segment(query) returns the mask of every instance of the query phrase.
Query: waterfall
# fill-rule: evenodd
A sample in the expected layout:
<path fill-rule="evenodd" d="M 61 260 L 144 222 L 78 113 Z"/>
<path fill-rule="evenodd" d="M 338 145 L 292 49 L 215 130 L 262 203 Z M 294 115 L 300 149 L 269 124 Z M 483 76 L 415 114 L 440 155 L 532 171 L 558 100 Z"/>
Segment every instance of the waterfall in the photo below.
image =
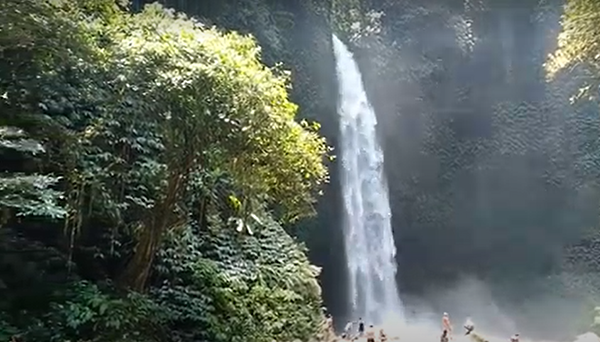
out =
<path fill-rule="evenodd" d="M 333 35 L 333 41 L 339 90 L 338 111 L 340 118 L 341 179 L 344 208 L 343 228 L 345 243 L 345 250 L 349 275 L 349 288 L 352 320 L 362 317 L 366 324 L 381 324 L 392 319 L 403 318 L 403 310 L 395 279 L 396 271 L 395 255 L 396 251 L 391 228 L 391 212 L 389 203 L 387 186 L 383 171 L 383 152 L 377 140 L 376 127 L 376 115 L 369 102 L 363 86 L 360 72 L 351 52 L 337 37 Z"/>

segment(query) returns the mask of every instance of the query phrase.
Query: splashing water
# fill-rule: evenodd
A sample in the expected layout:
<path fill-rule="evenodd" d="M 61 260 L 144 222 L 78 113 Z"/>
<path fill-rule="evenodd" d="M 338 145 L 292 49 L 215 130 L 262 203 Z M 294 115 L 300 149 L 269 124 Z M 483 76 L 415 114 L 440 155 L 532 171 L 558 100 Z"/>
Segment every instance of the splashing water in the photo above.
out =
<path fill-rule="evenodd" d="M 362 317 L 366 324 L 383 324 L 403 321 L 403 310 L 395 279 L 396 269 L 395 255 L 396 251 L 390 222 L 391 214 L 389 203 L 387 186 L 383 172 L 383 154 L 377 140 L 376 131 L 376 116 L 365 93 L 360 72 L 351 52 L 337 37 L 333 35 L 333 42 L 339 91 L 338 111 L 340 116 L 341 140 L 340 138 L 342 168 L 341 175 L 345 212 L 344 223 L 345 248 L 349 273 L 349 287 L 353 318 Z"/>

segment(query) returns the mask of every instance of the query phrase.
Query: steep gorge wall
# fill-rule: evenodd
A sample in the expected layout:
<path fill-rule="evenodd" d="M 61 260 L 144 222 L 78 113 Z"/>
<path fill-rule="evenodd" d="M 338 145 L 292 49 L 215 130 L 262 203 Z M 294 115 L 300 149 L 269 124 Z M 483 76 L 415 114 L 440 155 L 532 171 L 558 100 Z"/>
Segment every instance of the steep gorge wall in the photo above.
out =
<path fill-rule="evenodd" d="M 596 143 L 600 125 L 597 103 L 570 104 L 569 98 L 579 87 L 577 70 L 549 83 L 545 79 L 543 64 L 556 43 L 562 1 L 493 2 L 489 1 L 450 2 L 428 1 L 422 3 L 383 1 L 368 2 L 378 18 L 374 23 L 363 17 L 355 42 L 367 90 L 379 117 L 380 133 L 384 147 L 399 266 L 398 280 L 405 294 L 424 296 L 439 310 L 452 301 L 431 296 L 444 288 L 455 297 L 460 297 L 460 291 L 451 292 L 464 276 L 476 277 L 501 307 L 536 333 L 558 334 L 573 330 L 586 308 L 573 303 L 589 303 L 595 271 L 576 282 L 583 271 L 574 271 L 572 255 L 574 249 L 580 257 L 588 251 L 591 260 L 598 260 L 591 247 L 597 238 L 600 192 L 596 166 L 600 158 Z M 560 296 L 574 307 L 548 311 L 551 301 Z M 547 323 L 558 320 L 564 323 L 560 328 Z M 367 30 L 369 26 L 378 28 L 376 35 Z M 541 312 L 556 312 L 553 319 Z"/>

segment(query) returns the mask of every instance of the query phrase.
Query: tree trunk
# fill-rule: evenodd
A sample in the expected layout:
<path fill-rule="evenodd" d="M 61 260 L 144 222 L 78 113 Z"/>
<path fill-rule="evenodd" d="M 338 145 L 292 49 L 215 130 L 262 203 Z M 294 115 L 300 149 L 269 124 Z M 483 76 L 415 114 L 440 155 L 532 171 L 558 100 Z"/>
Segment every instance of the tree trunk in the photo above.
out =
<path fill-rule="evenodd" d="M 163 201 L 158 204 L 150 215 L 151 217 L 143 227 L 140 235 L 132 258 L 127 265 L 125 270 L 118 281 L 121 287 L 141 292 L 144 290 L 146 282 L 150 274 L 151 267 L 156 253 L 162 241 L 163 236 L 173 221 L 173 212 L 181 191 L 182 186 L 185 182 L 185 177 L 181 176 L 180 173 L 174 172 L 170 175 L 168 183 L 167 193 Z"/>
<path fill-rule="evenodd" d="M 123 288 L 125 288 L 140 292 L 144 290 L 146 282 L 150 274 L 151 267 L 154 259 L 155 254 L 159 247 L 162 239 L 163 231 L 160 227 L 154 225 L 144 228 L 140 236 L 133 256 L 122 275 L 119 282 Z"/>

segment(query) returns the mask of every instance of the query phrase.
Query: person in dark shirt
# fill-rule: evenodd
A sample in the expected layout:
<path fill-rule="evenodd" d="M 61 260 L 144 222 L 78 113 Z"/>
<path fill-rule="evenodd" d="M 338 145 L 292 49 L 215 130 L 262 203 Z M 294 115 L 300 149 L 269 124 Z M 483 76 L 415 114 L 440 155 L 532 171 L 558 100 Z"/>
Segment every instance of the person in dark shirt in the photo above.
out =
<path fill-rule="evenodd" d="M 449 342 L 448 333 L 448 331 L 444 329 L 440 339 L 440 342 Z"/>
<path fill-rule="evenodd" d="M 365 331 L 364 321 L 363 323 L 362 318 L 359 318 L 358 325 L 358 330 L 359 336 L 363 336 Z"/>

